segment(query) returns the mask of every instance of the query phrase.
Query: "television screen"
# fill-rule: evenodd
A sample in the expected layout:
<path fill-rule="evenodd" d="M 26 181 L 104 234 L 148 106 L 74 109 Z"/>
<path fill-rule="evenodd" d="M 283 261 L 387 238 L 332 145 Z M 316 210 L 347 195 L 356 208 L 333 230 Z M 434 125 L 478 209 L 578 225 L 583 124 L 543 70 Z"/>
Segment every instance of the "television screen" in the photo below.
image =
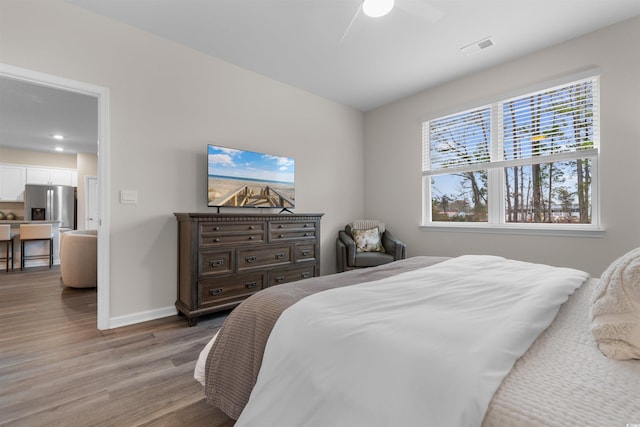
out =
<path fill-rule="evenodd" d="M 208 144 L 208 207 L 220 207 L 291 208 L 295 207 L 295 170 L 294 159 L 286 157 L 223 147 Z"/>

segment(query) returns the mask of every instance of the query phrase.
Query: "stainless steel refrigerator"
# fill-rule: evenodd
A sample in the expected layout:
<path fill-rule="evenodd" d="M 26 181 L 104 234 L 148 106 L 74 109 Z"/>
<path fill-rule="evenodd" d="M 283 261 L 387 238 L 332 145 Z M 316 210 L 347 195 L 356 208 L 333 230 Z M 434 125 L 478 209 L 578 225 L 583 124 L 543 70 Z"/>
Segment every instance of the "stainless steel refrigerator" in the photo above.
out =
<path fill-rule="evenodd" d="M 59 185 L 42 185 L 28 184 L 25 188 L 25 220 L 61 220 L 62 222 L 59 227 L 62 229 L 75 229 L 76 191 L 75 187 Z"/>

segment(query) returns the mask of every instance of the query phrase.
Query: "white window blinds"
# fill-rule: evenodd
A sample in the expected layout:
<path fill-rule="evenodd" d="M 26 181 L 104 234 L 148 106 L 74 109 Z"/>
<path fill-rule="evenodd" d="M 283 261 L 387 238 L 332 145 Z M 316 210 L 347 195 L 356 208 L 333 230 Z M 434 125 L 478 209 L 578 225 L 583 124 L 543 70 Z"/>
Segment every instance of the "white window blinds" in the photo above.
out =
<path fill-rule="evenodd" d="M 598 90 L 596 77 L 583 80 L 508 100 L 501 103 L 502 123 L 502 144 L 504 160 L 531 159 L 537 156 L 551 156 L 556 154 L 590 150 L 596 147 L 597 119 L 593 111 L 598 111 Z"/>
<path fill-rule="evenodd" d="M 490 161 L 489 144 L 491 136 L 490 118 L 491 106 L 487 106 L 425 122 L 423 126 L 423 140 L 425 144 L 423 151 L 423 171 L 469 166 Z"/>
<path fill-rule="evenodd" d="M 526 164 L 531 164 L 593 156 L 597 155 L 599 129 L 597 113 L 599 109 L 598 77 L 596 76 L 494 103 L 490 105 L 423 122 L 423 173 L 431 174 L 461 172 L 478 169 L 477 165 L 488 163 L 485 167 L 502 167 Z M 492 132 L 494 120 L 497 124 L 496 131 Z"/>

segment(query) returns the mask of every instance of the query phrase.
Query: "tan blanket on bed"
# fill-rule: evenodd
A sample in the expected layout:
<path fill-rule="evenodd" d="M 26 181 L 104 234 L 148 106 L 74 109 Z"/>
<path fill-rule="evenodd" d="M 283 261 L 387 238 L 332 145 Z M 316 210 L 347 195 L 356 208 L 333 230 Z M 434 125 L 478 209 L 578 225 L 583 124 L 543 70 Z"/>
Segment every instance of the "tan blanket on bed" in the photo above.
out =
<path fill-rule="evenodd" d="M 306 296 L 329 289 L 382 279 L 390 276 L 435 264 L 446 260 L 446 257 L 414 257 L 378 267 L 313 278 L 298 282 L 281 285 L 266 289 L 252 296 L 231 312 L 220 331 L 207 359 L 205 393 L 208 402 L 216 406 L 233 419 L 237 419 L 248 401 L 251 391 L 255 384 L 262 361 L 265 345 L 273 326 L 284 310 Z"/>

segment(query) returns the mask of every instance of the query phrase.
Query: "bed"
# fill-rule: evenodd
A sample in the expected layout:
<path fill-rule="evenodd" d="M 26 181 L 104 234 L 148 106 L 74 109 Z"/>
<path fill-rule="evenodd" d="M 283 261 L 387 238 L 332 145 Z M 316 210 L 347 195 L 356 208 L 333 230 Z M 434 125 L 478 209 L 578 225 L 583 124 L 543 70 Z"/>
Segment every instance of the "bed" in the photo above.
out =
<path fill-rule="evenodd" d="M 576 270 L 560 269 L 571 277 L 567 285 L 555 284 L 552 288 L 566 288 L 552 298 L 554 302 L 533 317 L 519 308 L 513 314 L 526 316 L 513 322 L 500 321 L 491 339 L 502 345 L 503 337 L 515 332 L 517 345 L 497 357 L 490 354 L 482 356 L 484 344 L 484 338 L 473 345 L 474 333 L 451 341 L 470 342 L 471 354 L 457 349 L 449 354 L 438 345 L 438 359 L 423 354 L 425 364 L 436 369 L 426 373 L 434 382 L 420 377 L 407 388 L 407 373 L 388 375 L 383 361 L 398 354 L 403 358 L 414 351 L 380 352 L 382 359 L 360 356 L 357 368 L 343 371 L 323 368 L 310 373 L 296 371 L 294 357 L 308 358 L 311 368 L 345 351 L 335 351 L 333 331 L 322 336 L 326 321 L 317 321 L 320 336 L 308 334 L 290 337 L 292 329 L 281 325 L 301 324 L 310 325 L 295 317 L 295 311 L 308 312 L 306 305 L 317 304 L 327 297 L 332 307 L 371 291 L 371 283 L 377 292 L 385 288 L 397 290 L 397 278 L 413 277 L 426 271 L 448 284 L 447 279 L 436 275 L 454 260 L 438 257 L 415 257 L 378 267 L 319 277 L 266 289 L 245 301 L 232 312 L 221 329 L 202 352 L 196 367 L 196 378 L 203 383 L 207 400 L 242 425 L 419 425 L 411 420 L 421 419 L 420 425 L 458 425 L 506 426 L 629 425 L 640 423 L 640 360 L 614 360 L 604 356 L 594 341 L 590 328 L 589 309 L 597 281 Z M 471 273 L 486 287 L 501 275 L 513 280 L 514 272 L 492 273 L 489 267 L 499 256 L 470 260 L 483 268 L 465 271 L 466 265 L 453 265 L 459 276 Z M 356 415 L 366 413 L 373 417 L 359 423 L 348 421 L 356 401 L 350 391 L 360 400 L 364 390 L 366 405 L 355 410 Z M 520 280 L 542 277 L 541 284 L 555 279 L 558 269 L 534 271 Z M 405 348 L 384 343 L 387 338 L 383 329 L 375 331 L 372 348 Z M 464 377 L 470 382 L 484 384 L 482 394 L 467 393 Z M 378 404 L 379 392 L 372 384 L 385 384 L 384 405 Z M 359 346 L 360 328 L 348 333 Z M 444 398 L 449 392 L 450 396 L 431 409 L 428 402 Z M 277 371 L 283 363 L 295 378 L 286 378 L 287 372 Z M 343 366 L 346 362 L 331 360 L 330 368 Z M 473 367 L 490 367 L 491 376 Z M 372 381 L 353 380 L 350 372 Z M 352 316 L 346 316 L 336 323 L 348 323 Z M 446 327 L 446 334 L 462 333 Z M 391 386 L 396 378 L 403 378 L 395 388 Z M 406 359 L 400 359 L 391 366 L 403 365 Z M 372 315 L 368 303 L 365 318 Z M 301 345 L 286 344 L 290 338 Z M 531 264 L 516 265 L 518 271 Z M 353 391 L 347 390 L 351 383 L 357 384 Z M 482 301 L 483 295 L 473 295 L 477 301 Z M 492 366 L 498 358 L 504 365 Z M 380 301 L 380 295 L 373 293 L 372 298 Z M 347 383 L 333 383 L 334 377 Z M 501 324 L 512 328 L 500 331 Z M 394 315 L 384 314 L 385 321 Z M 475 309 L 472 303 L 465 311 Z M 408 415 L 416 407 L 422 409 Z M 432 316 L 426 323 L 435 323 Z M 503 307 L 498 312 L 509 311 Z"/>

